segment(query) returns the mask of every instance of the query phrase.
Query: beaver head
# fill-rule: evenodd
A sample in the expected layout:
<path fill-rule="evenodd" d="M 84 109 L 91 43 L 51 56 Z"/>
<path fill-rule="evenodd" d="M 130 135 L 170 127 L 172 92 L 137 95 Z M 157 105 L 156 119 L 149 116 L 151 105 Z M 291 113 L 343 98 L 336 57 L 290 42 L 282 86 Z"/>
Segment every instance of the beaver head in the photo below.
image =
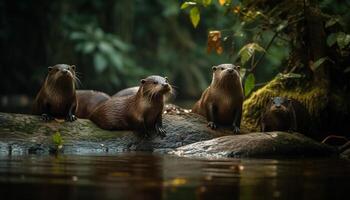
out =
<path fill-rule="evenodd" d="M 222 65 L 214 66 L 212 68 L 213 70 L 212 85 L 221 86 L 232 86 L 234 82 L 235 83 L 239 82 L 239 84 L 241 80 L 240 73 L 240 66 L 236 66 L 232 64 L 220 64 Z"/>
<path fill-rule="evenodd" d="M 147 78 L 143 79 L 140 81 L 141 83 L 138 91 L 142 93 L 142 96 L 146 96 L 150 98 L 151 99 L 157 97 L 163 97 L 164 95 L 171 94 L 172 88 L 168 81 L 167 77 L 163 77 L 154 75 L 152 76 L 148 76 Z"/>
<path fill-rule="evenodd" d="M 76 78 L 76 74 L 75 72 L 76 66 L 74 65 L 58 64 L 53 66 L 48 67 L 48 74 L 46 79 L 46 83 L 50 86 L 56 87 L 60 87 L 73 86 L 74 89 L 75 87 Z"/>

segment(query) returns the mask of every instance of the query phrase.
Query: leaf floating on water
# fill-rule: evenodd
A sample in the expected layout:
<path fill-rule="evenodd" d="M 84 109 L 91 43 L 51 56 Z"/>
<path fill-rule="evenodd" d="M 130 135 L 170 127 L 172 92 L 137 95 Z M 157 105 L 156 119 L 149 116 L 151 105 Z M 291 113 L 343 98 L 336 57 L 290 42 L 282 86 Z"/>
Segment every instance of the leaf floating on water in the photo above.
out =
<path fill-rule="evenodd" d="M 222 44 L 221 41 L 222 36 L 220 31 L 210 31 L 208 35 L 208 39 L 207 52 L 210 53 L 211 53 L 211 51 L 215 50 L 217 54 L 222 54 L 223 50 Z"/>

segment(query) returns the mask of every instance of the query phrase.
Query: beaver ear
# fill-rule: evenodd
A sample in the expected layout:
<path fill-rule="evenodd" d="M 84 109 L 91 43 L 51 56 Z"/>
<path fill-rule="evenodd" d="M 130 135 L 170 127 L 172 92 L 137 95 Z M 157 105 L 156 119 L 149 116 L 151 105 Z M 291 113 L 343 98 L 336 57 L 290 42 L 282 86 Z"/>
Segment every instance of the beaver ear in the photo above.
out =
<path fill-rule="evenodd" d="M 166 81 L 168 81 L 168 77 L 164 76 L 166 77 L 164 77 Z"/>
<path fill-rule="evenodd" d="M 217 68 L 217 66 L 213 66 L 212 69 L 214 72 Z"/>
<path fill-rule="evenodd" d="M 241 66 L 237 65 L 236 68 L 238 70 L 240 70 Z"/>
<path fill-rule="evenodd" d="M 76 70 L 76 66 L 75 65 L 71 65 L 71 69 L 75 71 Z"/>
<path fill-rule="evenodd" d="M 143 79 L 141 79 L 140 83 L 141 81 L 141 84 L 143 84 L 147 81 Z"/>
<path fill-rule="evenodd" d="M 53 68 L 52 66 L 49 66 L 48 69 L 49 73 Z"/>

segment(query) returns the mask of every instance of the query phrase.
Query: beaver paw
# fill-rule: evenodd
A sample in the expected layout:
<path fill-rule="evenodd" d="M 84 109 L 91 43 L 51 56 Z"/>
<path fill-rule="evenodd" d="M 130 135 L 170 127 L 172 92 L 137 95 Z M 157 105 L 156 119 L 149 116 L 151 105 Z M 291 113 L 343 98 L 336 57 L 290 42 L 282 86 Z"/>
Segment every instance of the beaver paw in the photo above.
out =
<path fill-rule="evenodd" d="M 240 128 L 234 125 L 233 128 L 233 133 L 235 134 L 239 134 L 240 132 Z"/>
<path fill-rule="evenodd" d="M 65 120 L 69 122 L 72 122 L 78 119 L 76 117 L 75 115 L 68 115 Z"/>
<path fill-rule="evenodd" d="M 207 126 L 211 128 L 212 129 L 216 129 L 217 127 L 215 123 L 213 122 L 208 122 Z"/>
<path fill-rule="evenodd" d="M 156 131 L 159 137 L 160 136 L 162 138 L 163 138 L 167 135 L 165 134 L 166 132 L 163 128 L 159 127 L 156 129 Z"/>
<path fill-rule="evenodd" d="M 47 114 L 45 114 L 45 113 L 41 115 L 41 119 L 46 122 L 50 121 L 54 119 L 51 115 Z"/>

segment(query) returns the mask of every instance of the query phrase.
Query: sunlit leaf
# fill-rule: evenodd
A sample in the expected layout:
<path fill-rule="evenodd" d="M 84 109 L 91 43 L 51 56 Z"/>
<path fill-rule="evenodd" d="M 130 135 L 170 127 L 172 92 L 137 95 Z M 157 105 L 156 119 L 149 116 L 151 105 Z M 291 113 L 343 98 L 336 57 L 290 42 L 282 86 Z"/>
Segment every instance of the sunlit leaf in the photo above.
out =
<path fill-rule="evenodd" d="M 194 2 L 185 2 L 181 5 L 180 9 L 185 9 L 190 6 L 196 5 L 198 3 Z"/>
<path fill-rule="evenodd" d="M 100 73 L 106 69 L 107 65 L 107 61 L 104 56 L 100 53 L 96 53 L 95 55 L 94 53 L 94 60 L 93 58 L 94 64 L 96 71 Z"/>
<path fill-rule="evenodd" d="M 253 89 L 254 89 L 255 83 L 255 79 L 254 74 L 250 73 L 246 79 L 245 81 L 244 88 L 245 92 L 245 96 L 248 96 Z"/>
<path fill-rule="evenodd" d="M 219 54 L 220 54 L 224 51 L 223 50 L 221 42 L 221 32 L 219 31 L 210 31 L 208 35 L 208 39 L 207 52 L 209 53 L 214 50 L 215 51 Z"/>
<path fill-rule="evenodd" d="M 319 59 L 315 62 L 314 61 L 310 67 L 313 71 L 317 70 L 317 68 L 323 64 L 328 58 L 329 57 L 323 57 Z"/>
<path fill-rule="evenodd" d="M 327 28 L 334 25 L 335 24 L 340 22 L 340 19 L 336 17 L 332 17 L 332 18 L 328 20 L 325 24 L 325 28 Z"/>
<path fill-rule="evenodd" d="M 261 52 L 265 51 L 259 44 L 255 43 L 250 43 L 242 47 L 238 54 L 240 56 L 241 60 L 241 64 L 244 65 L 252 56 L 255 52 L 255 51 L 259 51 Z"/>
<path fill-rule="evenodd" d="M 232 8 L 232 12 L 237 14 L 240 13 L 241 9 L 241 7 L 240 6 L 236 6 Z"/>
<path fill-rule="evenodd" d="M 63 144 L 63 140 L 61 136 L 60 132 L 56 132 L 53 136 L 52 134 L 52 139 L 53 143 L 57 146 L 62 146 Z"/>
<path fill-rule="evenodd" d="M 337 35 L 337 40 L 336 38 L 338 46 L 342 49 L 346 47 L 349 44 L 350 40 L 350 34 L 346 34 L 343 32 L 339 32 Z"/>
<path fill-rule="evenodd" d="M 284 73 L 280 73 L 276 76 L 279 78 L 285 79 L 294 78 L 301 78 L 305 77 L 305 75 L 294 73 L 288 73 L 282 74 Z"/>
<path fill-rule="evenodd" d="M 337 40 L 337 33 L 334 33 L 330 34 L 327 38 L 327 44 L 329 47 L 335 44 Z"/>
<path fill-rule="evenodd" d="M 203 5 L 206 6 L 210 5 L 211 4 L 211 0 L 202 0 Z"/>
<path fill-rule="evenodd" d="M 222 7 L 226 2 L 226 0 L 218 0 L 219 3 Z"/>
<path fill-rule="evenodd" d="M 196 28 L 200 20 L 200 12 L 198 7 L 193 7 L 190 11 L 190 18 L 192 23 L 195 28 Z"/>
<path fill-rule="evenodd" d="M 288 24 L 288 21 L 287 20 L 283 20 L 281 24 L 279 24 L 279 25 L 276 29 L 277 32 L 279 32 L 285 28 Z"/>

